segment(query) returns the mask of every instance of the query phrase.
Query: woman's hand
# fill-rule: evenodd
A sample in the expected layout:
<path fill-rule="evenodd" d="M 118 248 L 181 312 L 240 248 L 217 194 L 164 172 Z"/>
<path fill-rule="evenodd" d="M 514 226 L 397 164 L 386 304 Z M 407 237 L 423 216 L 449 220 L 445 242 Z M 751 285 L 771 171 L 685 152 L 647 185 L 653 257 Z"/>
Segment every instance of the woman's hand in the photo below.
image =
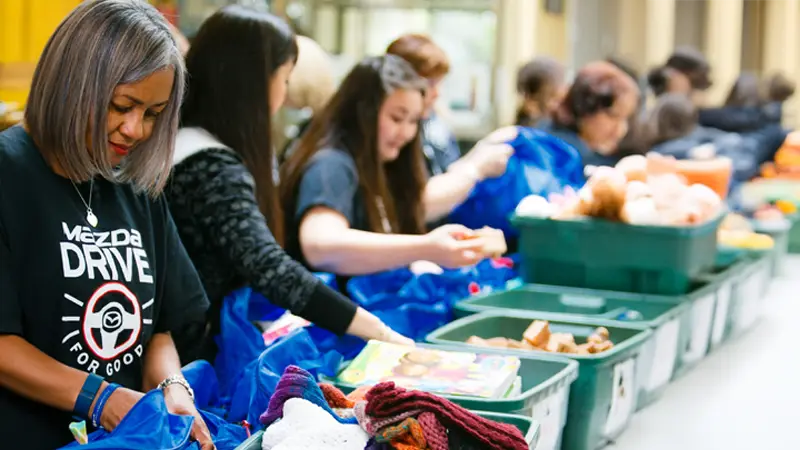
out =
<path fill-rule="evenodd" d="M 464 157 L 452 164 L 450 170 L 454 171 L 467 170 L 473 170 L 479 179 L 478 181 L 485 179 L 498 177 L 505 173 L 509 159 L 513 154 L 514 150 L 510 145 L 503 143 L 479 142 Z"/>
<path fill-rule="evenodd" d="M 118 387 L 109 397 L 102 411 L 100 419 L 100 425 L 109 432 L 114 430 L 119 424 L 124 417 L 144 395 L 143 393 L 122 387 Z M 108 387 L 105 383 L 101 392 Z"/>
<path fill-rule="evenodd" d="M 415 346 L 415 342 L 413 340 L 402 335 L 387 327 L 382 339 L 381 337 L 380 341 L 395 344 L 406 346 Z"/>
<path fill-rule="evenodd" d="M 483 250 L 486 243 L 484 239 L 475 235 L 473 231 L 461 225 L 450 224 L 439 227 L 426 235 L 430 243 L 429 255 L 425 259 L 447 268 L 457 268 L 476 264 L 485 258 Z"/>
<path fill-rule="evenodd" d="M 356 336 L 366 341 L 373 340 L 411 346 L 415 345 L 412 339 L 407 338 L 392 330 L 377 317 L 363 308 L 359 307 L 347 331 L 347 334 Z"/>
<path fill-rule="evenodd" d="M 190 416 L 194 417 L 191 433 L 191 438 L 196 441 L 200 446 L 201 450 L 212 450 L 216 449 L 209 431 L 203 419 L 197 410 L 195 405 L 187 390 L 182 386 L 178 384 L 173 384 L 168 386 L 164 390 L 164 395 L 169 412 L 176 415 Z"/>

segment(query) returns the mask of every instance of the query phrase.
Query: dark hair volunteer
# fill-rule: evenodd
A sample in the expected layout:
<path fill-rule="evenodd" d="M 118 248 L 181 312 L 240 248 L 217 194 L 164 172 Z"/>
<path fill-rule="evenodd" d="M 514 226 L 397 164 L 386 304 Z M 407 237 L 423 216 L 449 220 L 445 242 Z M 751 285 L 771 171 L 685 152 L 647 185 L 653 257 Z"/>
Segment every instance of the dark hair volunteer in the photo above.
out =
<path fill-rule="evenodd" d="M 15 126 L 0 134 L 0 409 L 4 449 L 53 449 L 72 442 L 68 426 L 74 415 L 92 425 L 113 429 L 145 392 L 161 386 L 170 412 L 196 415 L 192 436 L 207 449 L 213 448 L 209 434 L 194 406 L 191 390 L 180 375 L 180 363 L 170 334 L 203 317 L 208 304 L 200 281 L 180 241 L 161 192 L 169 170 L 184 74 L 183 60 L 165 21 L 153 7 L 137 0 L 92 0 L 82 2 L 59 26 L 46 45 L 35 72 L 25 114 L 25 126 Z"/>
<path fill-rule="evenodd" d="M 325 285 L 283 250 L 283 213 L 274 176 L 275 162 L 271 136 L 271 118 L 284 102 L 287 81 L 297 57 L 296 38 L 288 25 L 276 16 L 233 5 L 220 9 L 202 25 L 187 55 L 188 90 L 182 110 L 182 128 L 179 133 L 173 171 L 167 192 L 178 229 L 212 302 L 209 314 L 210 330 L 200 348 L 181 347 L 181 355 L 186 361 L 199 357 L 212 360 L 216 351 L 213 338 L 219 331 L 219 317 L 223 298 L 234 289 L 248 285 L 275 304 L 338 334 L 350 333 L 368 339 L 386 339 L 395 336 L 376 317 L 361 309 L 343 295 Z"/>
<path fill-rule="evenodd" d="M 588 64 L 578 72 L 572 85 L 554 115 L 552 124 L 540 127 L 545 131 L 564 140 L 579 151 L 584 165 L 612 165 L 619 159 L 618 150 L 619 143 L 628 132 L 628 118 L 635 113 L 638 104 L 639 90 L 633 79 L 611 63 L 602 61 Z"/>

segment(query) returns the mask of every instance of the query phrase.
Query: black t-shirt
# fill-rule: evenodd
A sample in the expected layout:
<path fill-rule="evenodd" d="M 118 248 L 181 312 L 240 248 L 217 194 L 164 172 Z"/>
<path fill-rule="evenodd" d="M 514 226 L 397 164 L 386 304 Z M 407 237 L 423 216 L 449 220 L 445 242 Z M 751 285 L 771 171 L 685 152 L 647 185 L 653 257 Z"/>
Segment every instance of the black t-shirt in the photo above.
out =
<path fill-rule="evenodd" d="M 359 179 L 354 160 L 346 151 L 334 148 L 325 148 L 315 154 L 305 169 L 296 194 L 295 208 L 291 222 L 287 228 L 287 249 L 293 257 L 307 265 L 307 262 L 302 253 L 299 241 L 299 228 L 304 215 L 312 208 L 318 206 L 325 206 L 338 212 L 344 216 L 349 223 L 350 228 L 365 231 L 371 231 L 367 217 L 363 196 L 359 186 Z"/>
<path fill-rule="evenodd" d="M 130 185 L 113 183 L 97 177 L 93 183 L 91 206 L 99 221 L 97 227 L 91 228 L 86 220 L 86 208 L 75 189 L 89 202 L 90 182 L 75 185 L 52 172 L 28 134 L 18 125 L 0 134 L 0 334 L 18 335 L 49 356 L 66 365 L 102 376 L 107 380 L 135 390 L 142 390 L 143 355 L 153 334 L 176 330 L 193 321 L 202 321 L 208 302 L 197 275 L 181 243 L 164 199 L 153 200 L 142 194 L 137 194 Z M 73 441 L 68 428 L 72 414 L 32 402 L 0 387 L 0 430 L 4 448 L 52 449 Z"/>

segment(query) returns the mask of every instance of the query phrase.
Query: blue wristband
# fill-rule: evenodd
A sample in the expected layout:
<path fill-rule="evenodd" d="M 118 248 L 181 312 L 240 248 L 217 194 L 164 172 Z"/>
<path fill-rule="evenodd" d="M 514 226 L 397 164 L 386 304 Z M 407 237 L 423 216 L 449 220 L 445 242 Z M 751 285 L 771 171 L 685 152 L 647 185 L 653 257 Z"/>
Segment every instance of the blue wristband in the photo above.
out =
<path fill-rule="evenodd" d="M 106 388 L 100 395 L 95 405 L 94 410 L 92 414 L 92 423 L 95 428 L 99 428 L 100 424 L 100 419 L 102 415 L 103 410 L 107 402 L 111 395 L 120 385 L 114 383 L 110 383 Z"/>
<path fill-rule="evenodd" d="M 76 416 L 81 419 L 89 418 L 90 408 L 104 380 L 103 378 L 94 374 L 90 373 L 86 379 L 77 398 L 73 411 Z"/>

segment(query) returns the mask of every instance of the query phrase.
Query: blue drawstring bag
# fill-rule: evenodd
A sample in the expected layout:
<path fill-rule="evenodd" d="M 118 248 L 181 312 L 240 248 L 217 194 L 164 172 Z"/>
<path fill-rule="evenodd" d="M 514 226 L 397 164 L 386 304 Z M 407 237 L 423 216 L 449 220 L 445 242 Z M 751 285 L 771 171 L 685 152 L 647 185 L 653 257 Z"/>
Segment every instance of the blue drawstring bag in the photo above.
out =
<path fill-rule="evenodd" d="M 215 370 L 211 364 L 203 360 L 199 360 L 186 365 L 182 370 L 183 375 L 193 390 L 195 395 L 195 401 L 197 408 L 224 417 L 225 413 L 221 400 L 218 379 Z"/>
<path fill-rule="evenodd" d="M 257 424 L 259 416 L 267 409 L 271 397 L 281 376 L 289 365 L 294 365 L 304 369 L 313 375 L 335 376 L 343 361 L 342 354 L 329 350 L 323 353 L 307 329 L 300 329 L 280 338 L 243 369 L 231 392 L 230 403 L 227 419 L 232 422 L 239 422 L 246 419 L 250 424 Z"/>
<path fill-rule="evenodd" d="M 252 290 L 250 300 L 248 307 L 248 319 L 251 321 L 272 321 L 276 320 L 284 314 L 286 310 L 278 307 L 273 304 L 261 294 Z M 334 290 L 338 290 L 336 276 L 328 273 L 315 273 L 314 275 L 326 285 Z"/>
<path fill-rule="evenodd" d="M 199 444 L 189 441 L 194 418 L 190 416 L 182 416 L 169 414 L 163 394 L 160 390 L 153 390 L 145 395 L 128 413 L 113 431 L 98 430 L 89 435 L 89 444 L 80 445 L 76 442 L 66 446 L 65 449 L 76 448 L 84 450 L 137 450 L 141 449 L 158 450 L 199 450 Z M 200 413 L 210 432 L 218 450 L 234 450 L 247 439 L 246 430 L 242 427 L 227 423 L 216 415 L 201 411 Z"/>
<path fill-rule="evenodd" d="M 517 236 L 517 232 L 510 225 L 509 218 L 521 200 L 532 194 L 540 195 L 546 198 L 550 193 L 561 193 L 567 186 L 578 189 L 585 183 L 582 159 L 578 151 L 564 141 L 539 130 L 523 127 L 517 127 L 518 135 L 508 143 L 514 150 L 504 174 L 499 177 L 485 180 L 477 184 L 468 198 L 452 212 L 449 219 L 451 223 L 458 223 L 475 230 L 486 226 L 502 230 L 509 237 Z"/>
<path fill-rule="evenodd" d="M 517 276 L 512 258 L 502 258 L 498 260 L 486 260 L 472 267 L 450 270 L 446 270 L 441 274 L 432 274 L 428 273 L 416 275 L 407 269 L 402 269 L 351 278 L 346 289 L 354 301 L 383 320 L 386 324 L 399 333 L 418 341 L 422 340 L 428 333 L 452 320 L 452 308 L 455 303 L 474 294 L 497 289 L 505 289 L 507 283 Z"/>
<path fill-rule="evenodd" d="M 262 295 L 249 288 L 242 288 L 231 293 L 223 301 L 221 313 L 221 326 L 220 335 L 215 337 L 215 341 L 219 350 L 214 363 L 220 385 L 220 391 L 223 398 L 229 399 L 233 388 L 238 381 L 243 369 L 258 358 L 266 347 L 263 340 L 261 331 L 253 325 L 253 321 L 269 321 L 277 319 L 287 311 L 275 306 Z M 335 276 L 318 272 L 316 276 L 331 288 L 337 289 Z"/>

